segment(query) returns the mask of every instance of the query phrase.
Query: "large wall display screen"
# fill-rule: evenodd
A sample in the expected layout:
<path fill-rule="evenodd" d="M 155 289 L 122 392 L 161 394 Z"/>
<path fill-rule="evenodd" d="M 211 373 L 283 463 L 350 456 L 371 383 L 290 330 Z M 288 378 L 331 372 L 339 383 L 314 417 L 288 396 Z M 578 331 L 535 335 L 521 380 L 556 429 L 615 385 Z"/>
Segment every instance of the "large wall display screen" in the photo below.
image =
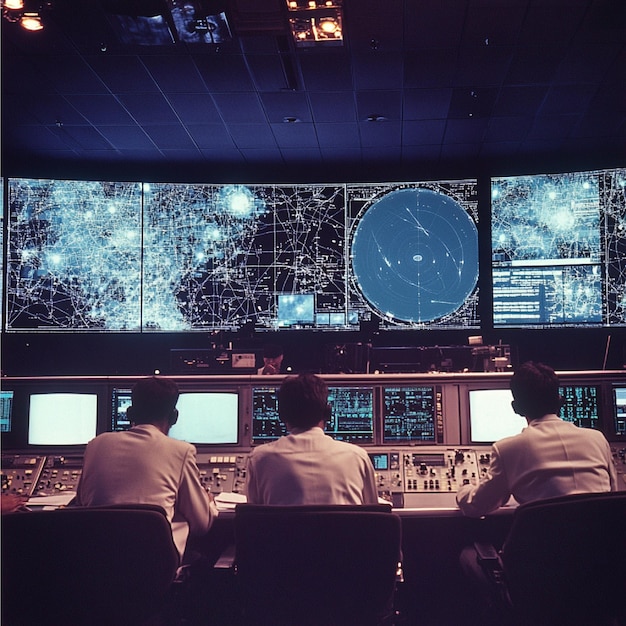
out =
<path fill-rule="evenodd" d="M 492 179 L 492 262 L 494 327 L 532 327 L 625 325 L 626 318 L 626 169 L 608 171 L 511 177 Z"/>
<path fill-rule="evenodd" d="M 259 330 L 314 328 L 324 330 L 358 330 L 361 322 L 380 318 L 383 328 L 478 328 L 477 181 L 364 185 L 234 185 L 119 183 L 8 179 L 9 202 L 6 330 L 186 331 L 191 330 L 236 330 L 249 323 Z"/>

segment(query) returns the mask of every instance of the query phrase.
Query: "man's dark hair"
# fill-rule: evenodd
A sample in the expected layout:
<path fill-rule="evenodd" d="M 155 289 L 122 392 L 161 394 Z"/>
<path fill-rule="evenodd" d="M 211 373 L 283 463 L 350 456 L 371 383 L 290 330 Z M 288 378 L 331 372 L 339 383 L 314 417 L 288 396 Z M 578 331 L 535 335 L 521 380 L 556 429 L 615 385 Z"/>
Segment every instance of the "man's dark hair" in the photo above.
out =
<path fill-rule="evenodd" d="M 559 380 L 553 369 L 545 364 L 529 361 L 517 367 L 511 379 L 510 386 L 514 400 L 514 410 L 523 416 L 533 419 L 549 414 L 559 414 L 562 402 L 559 391 Z"/>
<path fill-rule="evenodd" d="M 153 423 L 166 419 L 170 420 L 174 412 L 179 395 L 178 385 L 171 379 L 153 376 L 139 380 L 132 389 L 132 404 L 130 408 L 132 421 L 137 424 Z"/>
<path fill-rule="evenodd" d="M 328 420 L 330 416 L 330 408 L 328 402 L 328 388 L 324 380 L 314 374 L 302 374 L 297 376 L 290 376 L 283 381 L 278 394 L 278 404 L 280 419 L 291 426 L 303 429 L 311 428 L 323 420 Z"/>

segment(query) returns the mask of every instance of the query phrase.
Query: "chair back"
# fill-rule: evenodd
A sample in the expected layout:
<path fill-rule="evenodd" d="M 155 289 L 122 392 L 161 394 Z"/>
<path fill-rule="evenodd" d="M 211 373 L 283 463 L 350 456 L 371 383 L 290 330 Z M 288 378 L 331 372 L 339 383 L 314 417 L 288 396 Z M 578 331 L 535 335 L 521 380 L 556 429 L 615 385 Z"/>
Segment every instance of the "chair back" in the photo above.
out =
<path fill-rule="evenodd" d="M 535 623 L 556 624 L 599 624 L 612 621 L 620 614 L 625 618 L 626 602 L 626 492 L 613 492 L 567 496 L 525 504 L 517 509 L 501 554 L 507 588 L 514 611 Z"/>
<path fill-rule="evenodd" d="M 391 612 L 395 586 L 396 573 L 401 551 L 401 520 L 387 505 L 359 506 L 270 506 L 239 504 L 235 514 L 235 563 L 239 594 L 243 603 L 244 623 L 316 625 L 340 625 L 376 623 Z"/>
<path fill-rule="evenodd" d="M 159 609 L 174 578 L 179 564 L 179 556 L 172 538 L 171 527 L 160 506 L 132 506 L 124 507 L 65 508 L 52 511 L 37 511 L 4 515 L 2 521 L 2 624 L 8 626 L 24 626 L 45 624 L 98 625 L 134 625 L 142 623 Z"/>

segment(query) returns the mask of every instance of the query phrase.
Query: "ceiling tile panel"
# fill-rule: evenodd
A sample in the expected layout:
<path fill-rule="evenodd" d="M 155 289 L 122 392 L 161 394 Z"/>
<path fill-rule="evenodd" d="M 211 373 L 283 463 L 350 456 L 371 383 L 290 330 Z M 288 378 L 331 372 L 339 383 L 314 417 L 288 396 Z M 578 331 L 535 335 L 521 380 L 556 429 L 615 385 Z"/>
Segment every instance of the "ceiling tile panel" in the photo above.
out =
<path fill-rule="evenodd" d="M 223 124 L 194 124 L 186 127 L 195 144 L 201 149 L 208 149 L 221 147 L 232 148 L 234 147 L 233 139 Z"/>
<path fill-rule="evenodd" d="M 85 58 L 91 67 L 110 91 L 115 94 L 128 93 L 145 93 L 158 91 L 158 87 L 152 78 L 146 70 L 144 65 L 136 55 L 91 55 Z"/>
<path fill-rule="evenodd" d="M 367 121 L 369 117 L 374 116 L 382 117 L 386 120 L 392 120 L 396 121 L 402 119 L 402 92 L 398 90 L 388 91 L 360 91 L 356 93 L 357 113 L 359 121 Z"/>
<path fill-rule="evenodd" d="M 167 95 L 167 99 L 176 114 L 186 125 L 214 123 L 220 121 L 220 115 L 211 96 L 207 94 L 180 94 L 176 93 Z"/>
<path fill-rule="evenodd" d="M 157 56 L 144 57 L 142 60 L 148 71 L 163 92 L 172 93 L 206 93 L 206 87 L 198 69 L 190 57 L 161 55 Z"/>
<path fill-rule="evenodd" d="M 120 95 L 119 99 L 131 116 L 140 124 L 158 125 L 159 124 L 172 124 L 178 122 L 176 115 L 166 99 L 160 94 L 148 93 L 150 94 L 126 94 Z"/>
<path fill-rule="evenodd" d="M 268 119 L 270 123 L 281 123 L 287 118 L 294 118 L 302 122 L 311 122 L 312 118 L 306 95 L 303 93 L 286 91 L 284 92 L 262 93 L 260 97 Z"/>
<path fill-rule="evenodd" d="M 216 53 L 211 55 L 195 55 L 194 60 L 202 78 L 209 91 L 216 93 L 235 92 L 251 92 L 256 89 L 242 55 L 225 55 Z"/>
<path fill-rule="evenodd" d="M 113 95 L 71 95 L 66 98 L 69 103 L 87 120 L 92 124 L 97 126 L 116 125 L 130 125 L 135 123 L 133 119 L 125 109 Z"/>
<path fill-rule="evenodd" d="M 357 120 L 357 116 L 355 106 L 355 94 L 350 90 L 349 92 L 332 92 L 322 93 L 314 92 L 309 95 L 314 121 L 318 123 L 333 122 L 353 122 Z"/>
<path fill-rule="evenodd" d="M 404 91 L 403 120 L 440 119 L 446 119 L 448 114 L 452 93 L 452 89 L 409 89 Z"/>
<path fill-rule="evenodd" d="M 281 149 L 286 148 L 313 148 L 318 146 L 314 125 L 306 123 L 282 123 L 278 124 L 270 124 L 277 144 Z"/>
<path fill-rule="evenodd" d="M 214 100 L 223 120 L 229 123 L 266 123 L 267 119 L 258 95 L 253 93 L 230 93 L 226 94 L 218 93 L 214 95 Z"/>

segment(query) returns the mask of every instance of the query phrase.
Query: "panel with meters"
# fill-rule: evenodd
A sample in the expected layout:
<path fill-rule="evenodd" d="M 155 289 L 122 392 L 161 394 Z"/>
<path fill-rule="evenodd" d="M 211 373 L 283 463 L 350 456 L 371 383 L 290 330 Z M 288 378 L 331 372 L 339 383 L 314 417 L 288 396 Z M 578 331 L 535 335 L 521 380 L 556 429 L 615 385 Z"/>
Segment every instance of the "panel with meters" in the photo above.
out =
<path fill-rule="evenodd" d="M 239 452 L 201 453 L 197 453 L 197 463 L 200 473 L 200 480 L 205 489 L 214 495 L 224 492 L 245 493 L 247 454 Z"/>
<path fill-rule="evenodd" d="M 34 492 L 38 483 L 38 480 L 46 461 L 46 457 L 26 454 L 19 455 L 3 454 L 2 459 L 1 481 L 2 487 L 2 495 L 11 494 L 30 497 Z"/>
<path fill-rule="evenodd" d="M 378 492 L 381 497 L 394 501 L 394 494 L 456 493 L 459 487 L 465 484 L 476 484 L 490 462 L 488 450 L 482 451 L 464 448 L 445 448 L 434 446 L 416 448 L 412 447 L 393 450 L 368 451 L 374 467 Z"/>
<path fill-rule="evenodd" d="M 57 495 L 69 491 L 76 491 L 80 477 L 82 473 L 83 460 L 83 456 L 62 456 L 54 455 L 48 457 L 41 473 L 33 495 L 38 496 L 44 496 Z"/>

